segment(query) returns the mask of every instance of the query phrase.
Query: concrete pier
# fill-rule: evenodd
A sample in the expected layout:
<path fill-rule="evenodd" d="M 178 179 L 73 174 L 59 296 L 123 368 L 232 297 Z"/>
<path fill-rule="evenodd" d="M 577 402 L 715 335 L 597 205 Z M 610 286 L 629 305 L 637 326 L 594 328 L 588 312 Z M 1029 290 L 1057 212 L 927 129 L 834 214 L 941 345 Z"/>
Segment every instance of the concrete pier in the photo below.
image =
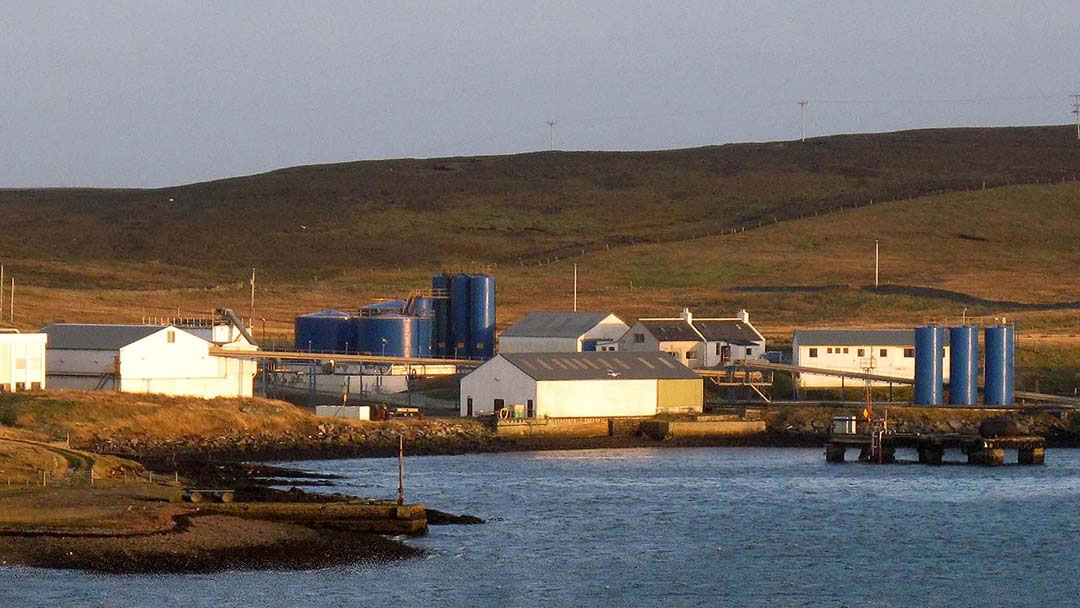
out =
<path fill-rule="evenodd" d="M 950 449 L 959 450 L 967 454 L 967 463 L 987 466 L 1005 465 L 1005 451 L 1011 449 L 1018 452 L 1017 465 L 1042 465 L 1045 461 L 1045 438 L 1037 436 L 1018 436 L 985 438 L 977 435 L 945 434 L 892 433 L 882 436 L 881 457 L 871 453 L 871 436 L 864 434 L 833 433 L 826 444 L 826 461 L 832 463 L 843 463 L 846 448 L 860 448 L 860 460 L 868 462 L 894 463 L 896 448 L 916 449 L 918 456 L 918 462 L 924 464 L 939 465 L 943 463 L 946 450 Z"/>

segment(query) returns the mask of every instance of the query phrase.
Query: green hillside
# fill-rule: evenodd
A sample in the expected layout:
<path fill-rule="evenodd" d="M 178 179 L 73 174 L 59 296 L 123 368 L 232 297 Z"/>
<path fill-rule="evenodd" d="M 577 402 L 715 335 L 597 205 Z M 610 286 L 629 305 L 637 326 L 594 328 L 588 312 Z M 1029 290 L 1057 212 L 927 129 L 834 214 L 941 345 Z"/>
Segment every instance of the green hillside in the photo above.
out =
<path fill-rule="evenodd" d="M 0 191 L 0 207 L 7 228 L 0 232 L 0 256 L 33 284 L 52 287 L 78 286 L 118 288 L 163 287 L 178 277 L 191 286 L 219 285 L 223 269 L 236 281 L 238 268 L 259 267 L 282 279 L 343 276 L 355 269 L 431 268 L 441 263 L 475 261 L 517 265 L 630 243 L 675 241 L 814 214 L 819 211 L 946 190 L 978 189 L 1003 184 L 1073 180 L 1080 165 L 1080 147 L 1070 126 L 929 130 L 817 138 L 802 142 L 742 144 L 656 152 L 548 152 L 495 157 L 376 161 L 290 168 L 254 176 L 152 190 L 41 189 Z"/>

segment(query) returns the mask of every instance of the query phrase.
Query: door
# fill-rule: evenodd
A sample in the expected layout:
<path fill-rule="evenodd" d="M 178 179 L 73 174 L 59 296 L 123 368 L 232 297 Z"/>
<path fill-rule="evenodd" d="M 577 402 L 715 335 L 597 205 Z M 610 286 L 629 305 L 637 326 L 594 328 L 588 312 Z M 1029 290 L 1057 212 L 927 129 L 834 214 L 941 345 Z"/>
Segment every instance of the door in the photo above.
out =
<path fill-rule="evenodd" d="M 467 411 L 466 415 L 469 417 L 473 417 L 473 398 L 468 396 L 467 401 Z"/>
<path fill-rule="evenodd" d="M 731 349 L 730 345 L 724 344 L 721 349 L 721 361 L 726 362 L 730 361 L 731 355 Z"/>
<path fill-rule="evenodd" d="M 497 416 L 499 413 L 499 411 L 505 407 L 504 399 L 494 399 L 494 406 L 493 411 Z"/>
<path fill-rule="evenodd" d="M 527 400 L 526 409 L 526 418 L 534 418 L 534 403 L 532 399 Z"/>

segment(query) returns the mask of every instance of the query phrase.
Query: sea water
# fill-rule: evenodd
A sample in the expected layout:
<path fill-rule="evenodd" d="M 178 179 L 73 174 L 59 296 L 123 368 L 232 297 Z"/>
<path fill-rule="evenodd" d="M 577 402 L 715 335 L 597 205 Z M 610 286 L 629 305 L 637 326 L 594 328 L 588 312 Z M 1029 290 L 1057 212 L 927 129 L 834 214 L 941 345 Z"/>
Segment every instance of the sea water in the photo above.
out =
<path fill-rule="evenodd" d="M 703 448 L 594 450 L 414 457 L 406 458 L 406 499 L 442 510 L 483 517 L 485 525 L 432 526 L 429 536 L 402 540 L 425 550 L 424 556 L 410 560 L 305 571 L 242 572 L 190 575 L 99 575 L 70 571 L 18 568 L 0 568 L 0 606 L 174 607 L 435 606 L 1065 606 L 1080 603 L 1080 450 L 1048 450 L 1045 466 L 1014 466 L 826 464 L 821 449 Z M 319 489 L 392 499 L 397 491 L 397 459 L 304 461 L 287 465 L 346 477 L 336 487 Z"/>

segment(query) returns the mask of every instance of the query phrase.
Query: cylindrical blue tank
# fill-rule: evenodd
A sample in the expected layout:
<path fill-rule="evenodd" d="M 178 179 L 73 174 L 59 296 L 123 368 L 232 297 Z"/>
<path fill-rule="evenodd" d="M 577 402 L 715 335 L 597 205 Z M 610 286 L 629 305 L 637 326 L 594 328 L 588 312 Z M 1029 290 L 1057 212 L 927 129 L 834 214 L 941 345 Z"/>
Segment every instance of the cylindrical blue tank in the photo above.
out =
<path fill-rule="evenodd" d="M 495 278 L 487 275 L 472 275 L 470 279 L 470 325 L 471 339 L 469 345 L 469 357 L 487 359 L 494 357 L 495 325 L 496 320 L 495 299 Z"/>
<path fill-rule="evenodd" d="M 347 347 L 355 352 L 349 314 L 335 310 L 325 310 L 299 316 L 294 319 L 295 350 L 299 351 L 322 352 L 345 352 Z"/>
<path fill-rule="evenodd" d="M 360 307 L 360 312 L 361 316 L 372 316 L 386 314 L 395 314 L 399 315 L 404 313 L 407 304 L 405 300 L 384 300 Z"/>
<path fill-rule="evenodd" d="M 448 355 L 459 357 L 468 357 L 470 350 L 469 345 L 471 338 L 469 318 L 471 314 L 470 304 L 471 282 L 469 276 L 464 274 L 453 275 L 451 282 L 451 297 L 450 301 L 451 317 L 451 343 L 448 348 Z"/>
<path fill-rule="evenodd" d="M 932 325 L 915 328 L 915 403 L 922 405 L 943 405 L 943 356 L 944 328 Z"/>
<path fill-rule="evenodd" d="M 1014 403 L 1014 332 L 1013 327 L 1004 325 L 986 327 L 984 334 L 985 340 L 985 375 L 984 404 L 989 405 L 1010 405 Z"/>
<path fill-rule="evenodd" d="M 949 333 L 950 359 L 949 403 L 956 405 L 976 405 L 978 396 L 978 329 L 973 326 L 959 326 L 950 328 Z"/>
<path fill-rule="evenodd" d="M 410 316 L 388 314 L 371 317 L 360 317 L 352 319 L 360 352 L 397 357 L 415 357 L 418 353 L 419 318 Z"/>
<path fill-rule="evenodd" d="M 434 298 L 423 296 L 419 296 L 411 299 L 406 310 L 406 314 L 423 318 L 430 318 L 434 316 Z"/>
<path fill-rule="evenodd" d="M 448 354 L 451 344 L 451 312 L 449 295 L 450 291 L 450 278 L 444 274 L 435 274 L 432 279 L 432 291 L 435 298 L 433 303 L 434 307 L 433 350 L 435 355 L 444 357 Z"/>
<path fill-rule="evenodd" d="M 416 346 L 416 356 L 421 357 L 433 357 L 433 339 L 434 319 L 430 317 L 417 317 L 417 327 L 415 340 Z"/>

